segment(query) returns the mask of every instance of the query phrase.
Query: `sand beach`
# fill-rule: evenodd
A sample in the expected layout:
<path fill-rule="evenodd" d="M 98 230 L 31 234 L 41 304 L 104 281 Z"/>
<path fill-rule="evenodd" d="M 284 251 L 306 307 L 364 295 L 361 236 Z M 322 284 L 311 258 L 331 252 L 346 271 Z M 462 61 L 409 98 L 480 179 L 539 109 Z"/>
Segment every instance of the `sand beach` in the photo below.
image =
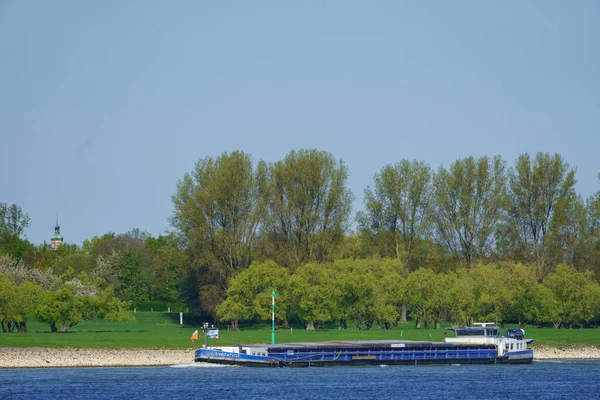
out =
<path fill-rule="evenodd" d="M 179 350 L 153 349 L 88 349 L 66 348 L 0 348 L 0 368 L 17 368 L 96 367 L 137 366 L 158 366 L 188 364 L 192 363 L 195 349 Z"/>
<path fill-rule="evenodd" d="M 193 361 L 194 349 L 178 350 L 156 349 L 106 349 L 48 348 L 0 348 L 0 368 L 15 368 L 100 367 L 133 366 L 163 366 L 189 364 Z M 535 360 L 600 359 L 600 347 L 559 347 L 537 346 L 533 348 Z"/>

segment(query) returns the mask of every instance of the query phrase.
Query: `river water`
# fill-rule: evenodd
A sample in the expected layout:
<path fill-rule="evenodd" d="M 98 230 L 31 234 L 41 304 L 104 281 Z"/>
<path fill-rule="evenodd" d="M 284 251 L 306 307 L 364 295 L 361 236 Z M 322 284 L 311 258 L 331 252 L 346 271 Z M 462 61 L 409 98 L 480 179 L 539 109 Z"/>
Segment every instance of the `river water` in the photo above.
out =
<path fill-rule="evenodd" d="M 293 369 L 265 369 L 200 365 L 185 365 L 169 367 L 33 369 L 0 369 L 0 399 L 190 399 L 389 399 L 393 398 L 424 399 L 454 398 L 459 399 L 600 399 L 600 360 L 583 361 L 537 361 L 530 365 L 458 365 L 436 366 L 340 367 Z"/>

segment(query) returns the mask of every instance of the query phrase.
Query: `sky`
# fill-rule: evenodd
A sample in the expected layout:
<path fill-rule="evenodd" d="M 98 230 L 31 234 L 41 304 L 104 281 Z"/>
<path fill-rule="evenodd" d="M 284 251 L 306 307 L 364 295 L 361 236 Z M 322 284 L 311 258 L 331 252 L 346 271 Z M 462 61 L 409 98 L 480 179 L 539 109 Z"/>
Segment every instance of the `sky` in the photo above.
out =
<path fill-rule="evenodd" d="M 124 233 L 136 227 L 157 236 L 168 230 L 176 184 L 200 159 L 238 150 L 251 154 L 253 161 L 280 161 L 292 150 L 317 148 L 329 152 L 349 167 L 348 185 L 355 197 L 353 213 L 363 208 L 363 192 L 383 166 L 405 160 L 422 160 L 436 170 L 461 158 L 500 155 L 510 167 L 520 154 L 559 153 L 576 171 L 576 191 L 585 198 L 599 190 L 600 110 L 600 1 L 348 1 L 200 1 L 118 0 L 90 1 L 0 0 L 0 202 L 19 205 L 32 219 L 25 236 L 36 245 L 51 240 L 57 215 L 66 242 L 80 244 L 86 239 L 109 232 Z"/>

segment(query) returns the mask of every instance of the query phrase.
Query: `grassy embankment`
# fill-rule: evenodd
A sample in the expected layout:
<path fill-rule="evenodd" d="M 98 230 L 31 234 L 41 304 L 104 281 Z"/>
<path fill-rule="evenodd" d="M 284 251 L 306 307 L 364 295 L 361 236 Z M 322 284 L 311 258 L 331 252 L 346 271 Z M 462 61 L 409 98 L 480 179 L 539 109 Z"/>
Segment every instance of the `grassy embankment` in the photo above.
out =
<path fill-rule="evenodd" d="M 32 347 L 55 348 L 65 347 L 82 348 L 150 348 L 183 349 L 201 346 L 204 340 L 202 334 L 199 341 L 191 344 L 190 337 L 194 330 L 201 326 L 202 321 L 184 315 L 184 326 L 179 328 L 179 313 L 147 312 L 139 312 L 135 314 L 137 321 L 132 323 L 117 323 L 100 320 L 86 321 L 74 327 L 66 334 L 50 334 L 48 325 L 34 320 L 28 320 L 29 333 L 12 333 L 0 334 L 0 347 Z M 308 331 L 299 326 L 292 330 L 283 328 L 276 331 L 276 343 L 308 341 L 309 342 L 329 340 L 364 340 L 387 339 L 426 340 L 443 341 L 444 329 L 415 329 L 414 323 L 410 322 L 392 330 L 375 329 L 368 331 L 349 328 L 345 330 L 335 329 L 327 329 Z M 600 329 L 595 328 L 585 329 L 561 329 L 526 327 L 526 337 L 536 339 L 534 344 L 558 347 L 571 346 L 600 346 Z M 209 346 L 249 343 L 271 343 L 271 324 L 255 324 L 251 326 L 242 326 L 242 331 L 229 331 L 225 328 L 220 328 L 218 340 L 209 339 Z M 507 324 L 506 328 L 516 326 Z"/>

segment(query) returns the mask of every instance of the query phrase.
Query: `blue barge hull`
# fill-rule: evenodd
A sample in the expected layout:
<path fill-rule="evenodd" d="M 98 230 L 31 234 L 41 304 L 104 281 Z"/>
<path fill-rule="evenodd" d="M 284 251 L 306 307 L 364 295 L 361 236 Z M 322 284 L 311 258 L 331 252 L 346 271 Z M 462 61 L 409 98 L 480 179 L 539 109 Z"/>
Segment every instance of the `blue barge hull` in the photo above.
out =
<path fill-rule="evenodd" d="M 239 346 L 229 351 L 214 349 L 198 349 L 195 354 L 195 361 L 221 364 L 266 367 L 305 367 L 351 365 L 412 365 L 435 364 L 467 364 L 532 363 L 533 353 L 531 349 L 507 352 L 499 357 L 497 345 L 491 344 L 461 344 L 441 342 L 381 341 L 347 341 L 345 342 L 295 343 L 276 345 L 255 345 Z"/>

